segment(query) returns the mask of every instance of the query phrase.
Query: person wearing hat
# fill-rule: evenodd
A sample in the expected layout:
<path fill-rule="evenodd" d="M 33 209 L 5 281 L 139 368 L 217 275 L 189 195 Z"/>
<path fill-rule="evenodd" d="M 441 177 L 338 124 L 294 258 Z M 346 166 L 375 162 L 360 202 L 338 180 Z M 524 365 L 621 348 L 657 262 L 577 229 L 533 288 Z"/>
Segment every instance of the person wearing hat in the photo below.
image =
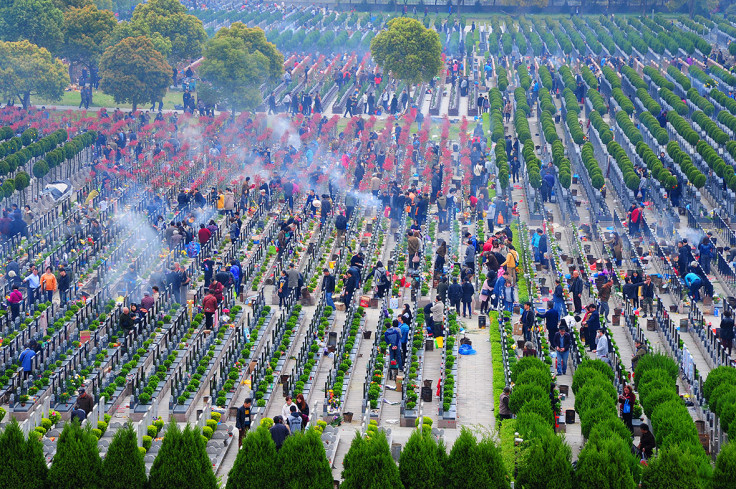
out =
<path fill-rule="evenodd" d="M 145 290 L 144 292 L 144 296 L 141 300 L 141 309 L 146 312 L 152 309 L 155 303 L 155 301 L 151 294 L 150 290 Z"/>
<path fill-rule="evenodd" d="M 562 376 L 566 374 L 568 360 L 570 349 L 572 342 L 571 336 L 567 332 L 567 326 L 565 322 L 561 322 L 558 332 L 554 336 L 551 343 L 557 354 L 557 374 Z"/>
<path fill-rule="evenodd" d="M 631 366 L 632 364 L 632 372 L 635 371 L 639 360 L 645 355 L 646 355 L 648 351 L 645 343 L 640 339 L 636 339 L 634 343 L 635 343 L 635 355 L 632 355 Z"/>
<path fill-rule="evenodd" d="M 80 409 L 85 412 L 86 418 L 92 412 L 94 405 L 94 400 L 92 396 L 87 393 L 85 388 L 80 388 L 76 403 L 75 404 L 75 409 Z"/>

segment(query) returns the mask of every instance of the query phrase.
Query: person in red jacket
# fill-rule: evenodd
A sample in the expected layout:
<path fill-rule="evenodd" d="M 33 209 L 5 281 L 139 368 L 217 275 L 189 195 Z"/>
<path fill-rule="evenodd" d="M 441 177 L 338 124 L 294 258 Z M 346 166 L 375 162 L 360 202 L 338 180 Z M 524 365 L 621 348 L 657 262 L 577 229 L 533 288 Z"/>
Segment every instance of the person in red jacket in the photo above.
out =
<path fill-rule="evenodd" d="M 204 224 L 200 224 L 200 228 L 198 232 L 198 236 L 200 244 L 201 245 L 203 246 L 210 239 L 212 234 L 210 231 Z"/>
<path fill-rule="evenodd" d="M 212 290 L 211 288 L 209 293 L 203 298 L 202 306 L 205 314 L 206 320 L 206 329 L 212 330 L 213 324 L 214 315 L 216 311 L 218 306 L 218 302 L 216 297 L 212 294 Z"/>
<path fill-rule="evenodd" d="M 223 299 L 223 295 L 224 287 L 221 283 L 215 280 L 210 284 L 209 292 L 216 298 L 218 305 Z"/>
<path fill-rule="evenodd" d="M 20 314 L 20 305 L 23 300 L 23 296 L 19 289 L 19 285 L 15 284 L 11 293 L 10 293 L 8 298 L 8 302 L 11 308 L 12 318 L 14 321 Z"/>

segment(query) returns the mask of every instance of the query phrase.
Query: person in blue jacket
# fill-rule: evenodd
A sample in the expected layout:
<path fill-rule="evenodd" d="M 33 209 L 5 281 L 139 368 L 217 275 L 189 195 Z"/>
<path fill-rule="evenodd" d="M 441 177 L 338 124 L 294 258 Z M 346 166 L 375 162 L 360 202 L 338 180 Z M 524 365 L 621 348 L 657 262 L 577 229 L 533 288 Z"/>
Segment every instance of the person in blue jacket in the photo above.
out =
<path fill-rule="evenodd" d="M 508 275 L 504 274 L 499 275 L 496 279 L 494 286 L 493 293 L 492 302 L 493 308 L 498 307 L 499 302 L 503 300 L 503 296 L 505 285 Z"/>
<path fill-rule="evenodd" d="M 558 330 L 559 316 L 558 312 L 554 308 L 554 303 L 551 301 L 547 301 L 547 310 L 543 313 L 537 313 L 537 317 L 544 318 L 545 320 L 545 325 L 549 335 L 550 342 Z"/>
<path fill-rule="evenodd" d="M 399 328 L 401 332 L 401 343 L 402 363 L 406 364 L 407 350 L 408 336 L 410 329 L 409 325 L 404 322 L 402 316 L 398 316 L 397 320 L 399 325 Z"/>
<path fill-rule="evenodd" d="M 695 272 L 690 272 L 685 276 L 684 281 L 689 289 L 691 298 L 697 303 L 700 299 L 700 295 L 699 290 L 702 285 L 702 281 L 700 277 Z"/>
<path fill-rule="evenodd" d="M 703 269 L 705 274 L 711 274 L 711 262 L 712 258 L 716 256 L 716 251 L 715 247 L 711 241 L 709 236 L 705 236 L 702 240 L 698 247 L 699 254 L 698 261 Z"/>
<path fill-rule="evenodd" d="M 400 347 L 401 347 L 401 332 L 398 326 L 398 320 L 394 320 L 391 327 L 384 333 L 384 337 L 387 343 L 390 355 L 390 360 L 395 361 L 398 368 L 403 370 L 403 364 Z"/>

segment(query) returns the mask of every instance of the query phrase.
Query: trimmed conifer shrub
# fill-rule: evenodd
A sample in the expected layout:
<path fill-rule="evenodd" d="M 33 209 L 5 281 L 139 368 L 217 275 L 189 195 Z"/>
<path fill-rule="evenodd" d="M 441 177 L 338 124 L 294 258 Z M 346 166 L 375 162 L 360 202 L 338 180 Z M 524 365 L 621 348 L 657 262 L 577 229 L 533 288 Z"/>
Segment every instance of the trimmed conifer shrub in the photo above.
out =
<path fill-rule="evenodd" d="M 66 423 L 57 443 L 57 450 L 54 456 L 52 465 L 47 478 L 55 489 L 77 489 L 81 488 L 94 489 L 101 487 L 102 462 L 100 458 L 97 442 L 97 438 L 92 432 L 91 426 L 82 428 L 78 422 L 74 421 Z"/>
<path fill-rule="evenodd" d="M 119 429 L 115 434 L 102 464 L 102 482 L 101 486 L 105 489 L 146 489 L 147 479 L 143 457 L 137 446 L 137 435 L 129 423 L 125 428 Z"/>
<path fill-rule="evenodd" d="M 48 470 L 43 452 L 42 444 L 33 436 L 25 439 L 16 418 L 13 418 L 0 435 L 0 461 L 0 480 L 5 487 L 14 487 L 26 489 L 43 489 L 48 475 Z"/>
<path fill-rule="evenodd" d="M 150 489 L 169 489 L 173 487 L 184 489 L 217 489 L 217 482 L 206 449 L 204 441 L 199 430 L 188 425 L 182 432 L 173 421 L 167 429 L 159 452 L 150 471 L 149 484 Z"/>
<path fill-rule="evenodd" d="M 302 489 L 306 487 L 316 489 L 331 489 L 333 485 L 333 476 L 319 433 L 311 428 L 304 433 L 293 434 L 287 438 L 278 453 L 278 464 L 281 487 L 295 489 Z M 372 467 L 373 471 L 378 471 L 378 467 Z"/>
<path fill-rule="evenodd" d="M 229 473 L 226 489 L 254 488 L 263 489 L 275 489 L 279 487 L 279 479 L 277 463 L 277 454 L 274 442 L 268 429 L 261 426 L 255 430 L 248 433 L 244 439 L 242 447 L 239 451 L 234 464 Z M 257 458 L 251 455 L 257 453 Z"/>

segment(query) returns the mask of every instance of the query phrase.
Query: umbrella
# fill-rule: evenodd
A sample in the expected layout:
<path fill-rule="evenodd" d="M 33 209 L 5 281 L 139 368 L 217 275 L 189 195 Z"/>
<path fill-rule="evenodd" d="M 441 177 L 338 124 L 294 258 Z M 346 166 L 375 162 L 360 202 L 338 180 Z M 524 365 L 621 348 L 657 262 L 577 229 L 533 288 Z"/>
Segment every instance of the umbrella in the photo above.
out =
<path fill-rule="evenodd" d="M 57 202 L 65 199 L 71 196 L 73 189 L 73 187 L 70 181 L 54 181 L 54 182 L 47 184 L 44 188 L 42 195 L 49 195 Z"/>

